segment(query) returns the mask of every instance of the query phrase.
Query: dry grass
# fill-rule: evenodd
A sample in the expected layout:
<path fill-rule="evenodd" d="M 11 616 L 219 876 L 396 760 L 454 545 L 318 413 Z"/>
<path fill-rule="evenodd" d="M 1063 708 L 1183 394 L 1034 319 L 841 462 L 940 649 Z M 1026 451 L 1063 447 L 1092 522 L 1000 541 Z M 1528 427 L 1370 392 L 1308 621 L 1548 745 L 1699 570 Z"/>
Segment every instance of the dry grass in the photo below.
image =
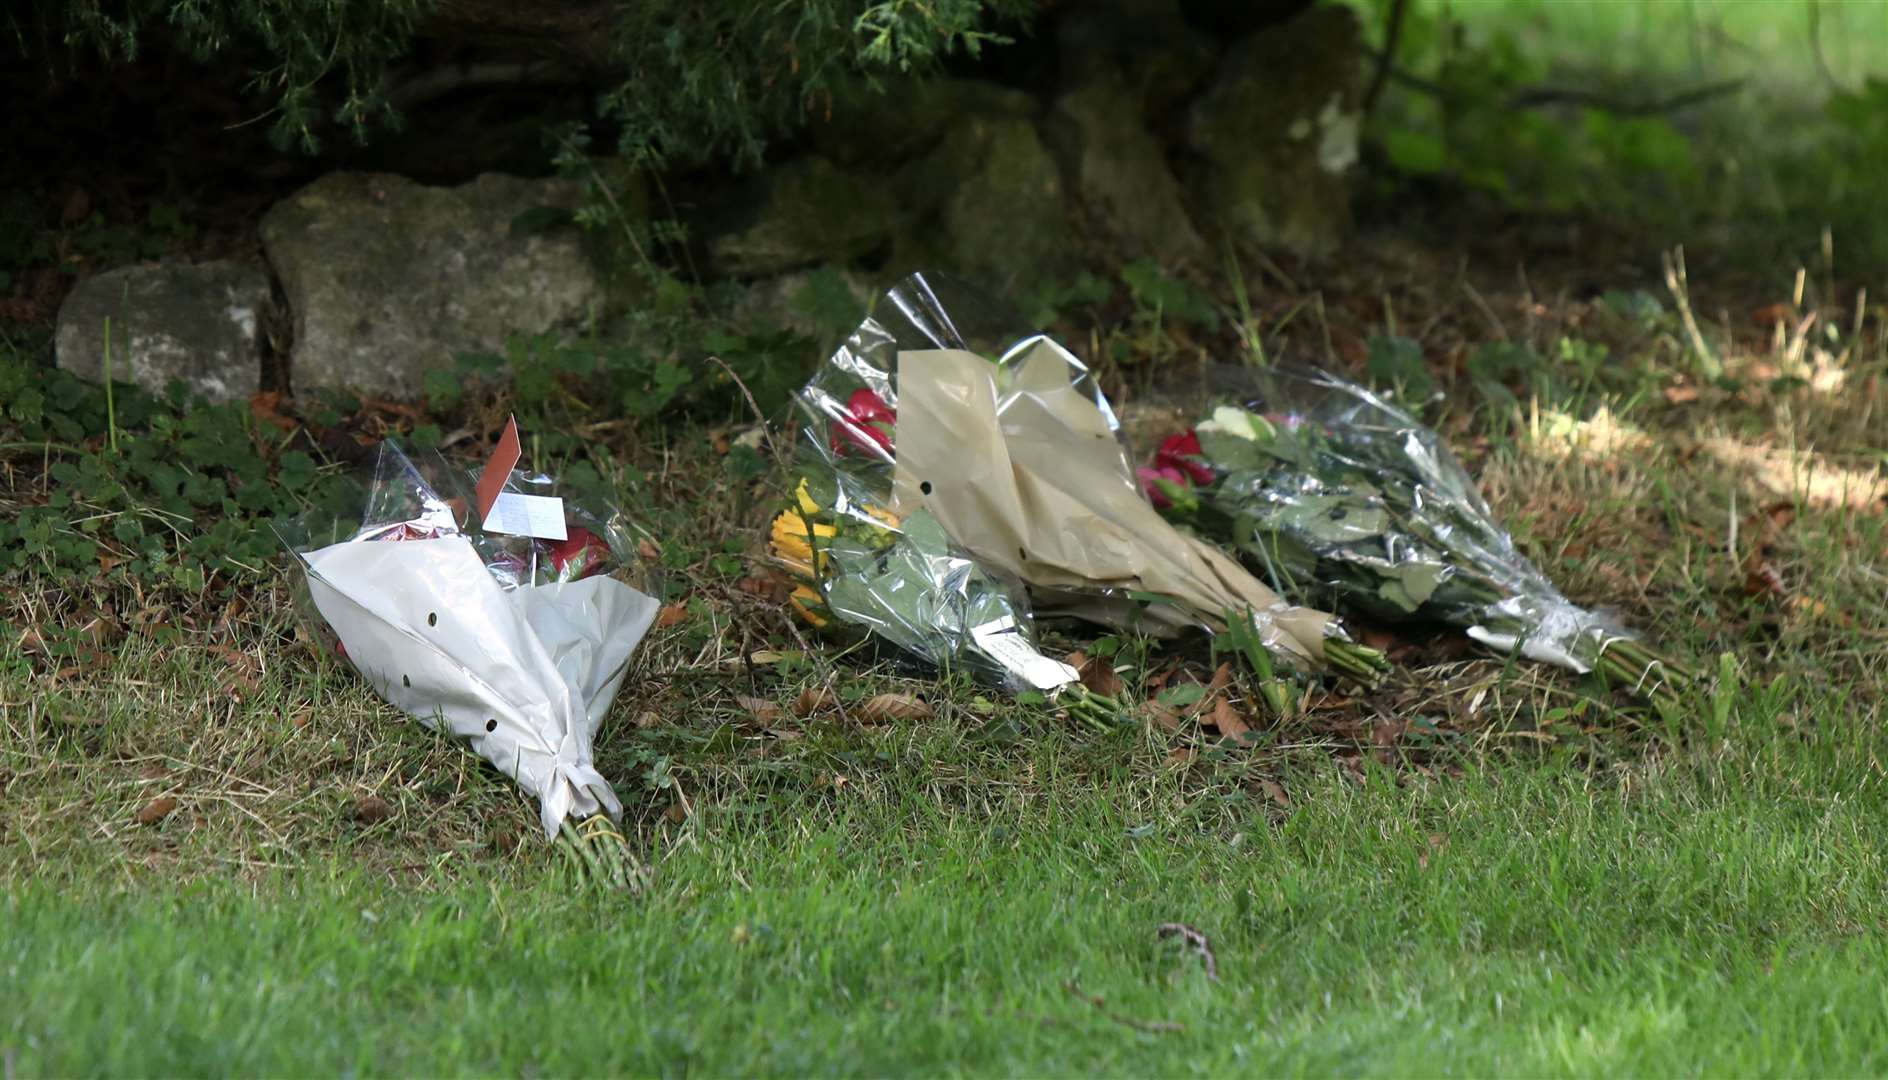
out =
<path fill-rule="evenodd" d="M 1795 332 L 1813 306 L 1794 296 L 1779 308 L 1780 333 L 1723 319 L 1705 323 L 1709 347 L 1738 387 L 1703 379 L 1688 332 L 1675 320 L 1632 321 L 1594 302 L 1543 295 L 1524 273 L 1504 283 L 1421 253 L 1396 250 L 1326 269 L 1275 268 L 1253 283 L 1253 333 L 1267 352 L 1358 371 L 1364 339 L 1393 311 L 1399 332 L 1417 338 L 1451 396 L 1441 422 L 1524 547 L 1576 602 L 1609 609 L 1709 672 L 1730 651 L 1748 682 L 1796 674 L 1841 695 L 1855 723 L 1872 723 L 1888 683 L 1877 660 L 1888 640 L 1888 584 L 1880 448 L 1888 445 L 1881 311 L 1847 306 L 1835 338 Z M 1045 774 L 1109 789 L 1125 805 L 1186 805 L 1189 790 L 1240 785 L 1278 813 L 1292 804 L 1295 769 L 1320 761 L 1360 775 L 1372 759 L 1419 780 L 1479 759 L 1574 753 L 1592 762 L 1638 761 L 1689 745 L 1691 734 L 1556 672 L 1476 654 L 1453 636 L 1385 635 L 1402 668 L 1373 694 L 1338 687 L 1308 692 L 1302 713 L 1234 745 L 1197 716 L 1100 739 L 1076 735 L 1050 714 L 997 701 L 967 683 L 907 677 L 857 651 L 839 656 L 788 622 L 755 540 L 737 573 L 715 563 L 723 536 L 758 537 L 779 480 L 737 481 L 721 466 L 725 437 L 685 430 L 658 449 L 618 446 L 650 479 L 636 506 L 652 532 L 682 549 L 664 562 L 678 617 L 655 631 L 599 740 L 599 763 L 628 803 L 634 843 L 653 855 L 691 841 L 700 805 L 753 805 L 786 790 L 834 803 L 925 804 L 981 814 L 1043 799 Z M 35 656 L 0 684 L 1 877 L 107 872 L 175 877 L 262 873 L 336 855 L 400 879 L 452 879 L 474 864 L 532 873 L 551 858 L 527 801 L 482 762 L 375 701 L 351 674 L 298 643 L 286 586 L 244 590 L 236 603 L 76 592 L 59 583 L 15 581 L 9 598 L 15 626 L 97 620 L 95 647 L 78 665 Z M 1576 402 L 1531 401 L 1520 416 L 1477 405 L 1462 368 L 1468 349 L 1494 337 L 1531 343 L 1545 357 L 1568 337 L 1607 346 L 1613 368 Z M 1158 676 L 1205 679 L 1214 666 L 1202 646 L 1157 650 L 1125 676 L 1134 694 Z M 869 721 L 847 705 L 887 690 L 922 695 L 936 711 L 930 720 Z M 808 687 L 834 690 L 838 706 L 797 716 L 793 704 Z M 1080 648 L 1085 631 L 1055 628 L 1053 646 Z M 1192 342 L 1201 355 L 1237 348 L 1230 340 Z"/>

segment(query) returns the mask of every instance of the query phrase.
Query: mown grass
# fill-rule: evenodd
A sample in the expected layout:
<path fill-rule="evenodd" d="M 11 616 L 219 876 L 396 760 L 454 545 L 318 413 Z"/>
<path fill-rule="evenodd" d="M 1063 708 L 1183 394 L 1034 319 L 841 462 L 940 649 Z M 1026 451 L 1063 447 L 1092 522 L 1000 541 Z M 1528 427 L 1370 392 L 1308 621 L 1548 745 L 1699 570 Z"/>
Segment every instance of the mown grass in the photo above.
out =
<path fill-rule="evenodd" d="M 1108 749 L 1047 739 L 1031 752 L 1044 774 L 1036 790 L 992 782 L 978 810 L 948 805 L 908 781 L 866 795 L 770 791 L 708 807 L 660 841 L 651 890 L 636 899 L 593 895 L 554 868 L 482 863 L 445 889 L 412 891 L 329 859 L 249 882 L 20 883 L 8 895 L 0 947 L 0 1045 L 21 1075 L 265 1073 L 1163 1073 L 1859 1073 L 1881 1068 L 1888 875 L 1877 840 L 1888 821 L 1879 765 L 1841 718 L 1783 688 L 1739 693 L 1724 740 L 1689 756 L 1602 773 L 1549 764 L 1493 769 L 1438 783 L 1374 768 L 1361 784 L 1331 767 L 1296 774 L 1291 812 L 1235 789 L 1199 791 L 1177 770 L 1148 783 L 1139 801 L 1085 775 Z M 1195 948 L 1157 932 L 1176 921 L 1206 934 L 1218 979 Z M 1791 710 L 1823 718 L 1831 727 L 1807 739 Z"/>

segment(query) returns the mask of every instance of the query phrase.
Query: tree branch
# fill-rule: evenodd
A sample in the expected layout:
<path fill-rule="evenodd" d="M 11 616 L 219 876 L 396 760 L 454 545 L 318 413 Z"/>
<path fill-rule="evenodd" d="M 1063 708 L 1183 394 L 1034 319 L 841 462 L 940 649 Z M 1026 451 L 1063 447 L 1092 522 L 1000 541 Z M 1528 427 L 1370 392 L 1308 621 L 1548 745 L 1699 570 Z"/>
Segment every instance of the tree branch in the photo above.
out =
<path fill-rule="evenodd" d="M 1745 79 L 1737 78 L 1706 84 L 1659 98 L 1630 101 L 1583 89 L 1540 87 L 1516 92 L 1504 105 L 1515 110 L 1556 105 L 1581 105 L 1605 110 L 1621 116 L 1647 116 L 1678 111 L 1720 97 L 1731 95 L 1744 88 Z"/>
<path fill-rule="evenodd" d="M 1591 90 L 1567 87 L 1534 87 L 1515 91 L 1499 106 L 1512 111 L 1561 105 L 1575 105 L 1601 109 L 1622 116 L 1643 116 L 1674 112 L 1735 93 L 1744 87 L 1746 80 L 1739 78 L 1706 84 L 1657 98 L 1630 100 Z M 1387 79 L 1407 88 L 1439 98 L 1447 105 L 1458 107 L 1468 104 L 1466 96 L 1437 81 L 1386 65 Z M 1382 60 L 1387 56 L 1386 52 L 1370 50 L 1370 54 Z"/>
<path fill-rule="evenodd" d="M 1393 0 L 1385 16 L 1384 44 L 1371 82 L 1361 103 L 1361 115 L 1366 118 L 1371 114 L 1390 78 L 1407 10 L 1408 0 Z"/>

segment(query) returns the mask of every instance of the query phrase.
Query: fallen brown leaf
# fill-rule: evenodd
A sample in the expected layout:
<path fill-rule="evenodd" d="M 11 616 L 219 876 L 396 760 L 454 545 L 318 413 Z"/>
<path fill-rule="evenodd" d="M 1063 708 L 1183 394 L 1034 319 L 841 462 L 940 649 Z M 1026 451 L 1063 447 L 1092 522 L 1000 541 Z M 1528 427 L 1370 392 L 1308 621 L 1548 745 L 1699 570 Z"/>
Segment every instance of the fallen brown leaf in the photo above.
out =
<path fill-rule="evenodd" d="M 656 626 L 660 628 L 666 628 L 674 626 L 682 622 L 687 618 L 688 610 L 685 602 L 674 602 L 661 608 L 656 619 Z"/>
<path fill-rule="evenodd" d="M 257 693 L 260 688 L 261 665 L 255 657 L 231 646 L 211 646 L 208 651 L 223 661 L 221 673 L 221 688 L 236 699 L 242 700 Z"/>
<path fill-rule="evenodd" d="M 297 420 L 281 412 L 280 408 L 284 395 L 278 391 L 270 391 L 252 395 L 249 404 L 252 417 L 258 421 L 269 425 L 285 432 L 292 432 L 300 426 Z"/>
<path fill-rule="evenodd" d="M 1145 678 L 1145 688 L 1150 696 L 1164 690 L 1178 672 L 1179 668 L 1177 662 Z"/>
<path fill-rule="evenodd" d="M 642 558 L 653 560 L 659 559 L 662 553 L 660 548 L 654 542 L 647 538 L 642 538 L 638 543 L 637 549 Z"/>
<path fill-rule="evenodd" d="M 814 687 L 810 686 L 802 689 L 795 698 L 792 711 L 796 717 L 804 719 L 825 708 L 831 707 L 835 703 L 835 699 L 829 690 L 823 687 Z"/>
<path fill-rule="evenodd" d="M 1149 701 L 1142 705 L 1143 712 L 1156 724 L 1169 733 L 1178 733 L 1182 727 L 1179 713 L 1170 706 L 1158 701 Z"/>
<path fill-rule="evenodd" d="M 371 825 L 384 821 L 393 816 L 393 807 L 388 801 L 377 795 L 366 795 L 355 798 L 353 809 L 353 815 L 356 820 L 364 824 Z"/>
<path fill-rule="evenodd" d="M 919 720 L 930 719 L 935 715 L 934 711 L 927 703 L 912 695 L 901 693 L 885 693 L 868 698 L 859 708 L 858 715 L 867 722 L 885 722 L 895 720 Z"/>
<path fill-rule="evenodd" d="M 1226 697 L 1220 697 L 1215 706 L 1210 720 L 1220 731 L 1223 736 L 1237 740 L 1250 733 L 1251 729 L 1245 718 L 1235 706 Z"/>
<path fill-rule="evenodd" d="M 665 816 L 672 824 L 681 824 L 688 818 L 687 808 L 679 801 L 670 805 L 665 812 Z"/>
<path fill-rule="evenodd" d="M 1173 748 L 1166 757 L 1166 765 L 1171 768 L 1184 768 L 1194 760 L 1196 753 L 1192 747 L 1181 746 Z"/>
<path fill-rule="evenodd" d="M 1746 561 L 1746 574 L 1743 588 L 1746 595 L 1753 596 L 1766 596 L 1786 597 L 1789 591 L 1779 570 L 1769 560 L 1756 557 Z"/>
<path fill-rule="evenodd" d="M 72 626 L 73 630 L 85 636 L 93 646 L 102 649 L 109 648 L 123 640 L 126 633 L 123 623 L 108 611 L 94 609 L 81 613 Z"/>
<path fill-rule="evenodd" d="M 1123 682 L 1115 671 L 1111 659 L 1099 656 L 1090 657 L 1078 652 L 1069 656 L 1068 663 L 1077 668 L 1081 681 L 1085 688 L 1097 694 L 1113 697 L 1123 690 Z"/>
<path fill-rule="evenodd" d="M 1270 779 L 1260 778 L 1258 784 L 1263 794 L 1280 808 L 1290 809 L 1290 800 L 1286 791 L 1281 785 Z"/>
<path fill-rule="evenodd" d="M 1206 695 L 1202 698 L 1201 707 L 1214 695 L 1225 689 L 1230 684 L 1232 672 L 1231 662 L 1223 662 L 1218 667 L 1209 681 L 1206 685 Z"/>
<path fill-rule="evenodd" d="M 162 796 L 153 799 L 137 812 L 135 819 L 138 824 L 146 826 L 155 825 L 177 809 L 178 802 L 174 797 Z"/>
<path fill-rule="evenodd" d="M 1398 635 L 1381 628 L 1346 621 L 1346 628 L 1365 646 L 1387 653 L 1392 651 L 1404 643 Z"/>
<path fill-rule="evenodd" d="M 1683 384 L 1667 387 L 1662 391 L 1662 395 L 1668 403 L 1675 405 L 1689 403 L 1697 400 L 1700 396 L 1700 389 L 1694 385 Z"/>
<path fill-rule="evenodd" d="M 771 725 L 780 715 L 781 710 L 779 704 L 767 699 L 745 695 L 737 695 L 736 700 L 739 705 L 748 712 L 757 723 L 764 727 Z"/>
<path fill-rule="evenodd" d="M 739 591 L 776 605 L 784 602 L 794 589 L 794 584 L 778 574 L 754 574 L 742 579 L 737 585 Z"/>

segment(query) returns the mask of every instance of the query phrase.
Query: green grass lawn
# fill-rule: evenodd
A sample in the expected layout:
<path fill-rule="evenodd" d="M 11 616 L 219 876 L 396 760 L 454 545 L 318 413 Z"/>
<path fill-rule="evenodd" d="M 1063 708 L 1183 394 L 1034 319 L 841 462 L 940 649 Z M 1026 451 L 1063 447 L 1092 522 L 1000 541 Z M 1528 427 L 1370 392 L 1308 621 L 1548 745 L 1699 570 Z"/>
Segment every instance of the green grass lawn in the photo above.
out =
<path fill-rule="evenodd" d="M 860 799 L 775 793 L 706 810 L 668 840 L 645 896 L 596 897 L 555 869 L 477 868 L 452 887 L 416 893 L 329 863 L 255 881 L 206 880 L 182 889 L 149 877 L 15 885 L 0 930 L 0 1047 L 19 1074 L 922 1073 L 1860 1074 L 1881 1069 L 1888 1040 L 1888 874 L 1880 847 L 1888 811 L 1870 737 L 1778 723 L 1794 703 L 1760 690 L 1740 697 L 1723 745 L 1606 774 L 1537 763 L 1433 783 L 1375 770 L 1361 786 L 1332 769 L 1300 774 L 1289 814 L 1238 790 L 1190 791 L 1177 775 L 1142 785 L 1136 801 L 1084 781 L 1053 781 L 1027 797 L 982 790 L 976 808 L 905 782 Z M 1045 771 L 1106 750 L 1047 739 L 1032 761 Z M 1217 982 L 1196 950 L 1156 932 L 1181 921 L 1208 935 Z"/>

